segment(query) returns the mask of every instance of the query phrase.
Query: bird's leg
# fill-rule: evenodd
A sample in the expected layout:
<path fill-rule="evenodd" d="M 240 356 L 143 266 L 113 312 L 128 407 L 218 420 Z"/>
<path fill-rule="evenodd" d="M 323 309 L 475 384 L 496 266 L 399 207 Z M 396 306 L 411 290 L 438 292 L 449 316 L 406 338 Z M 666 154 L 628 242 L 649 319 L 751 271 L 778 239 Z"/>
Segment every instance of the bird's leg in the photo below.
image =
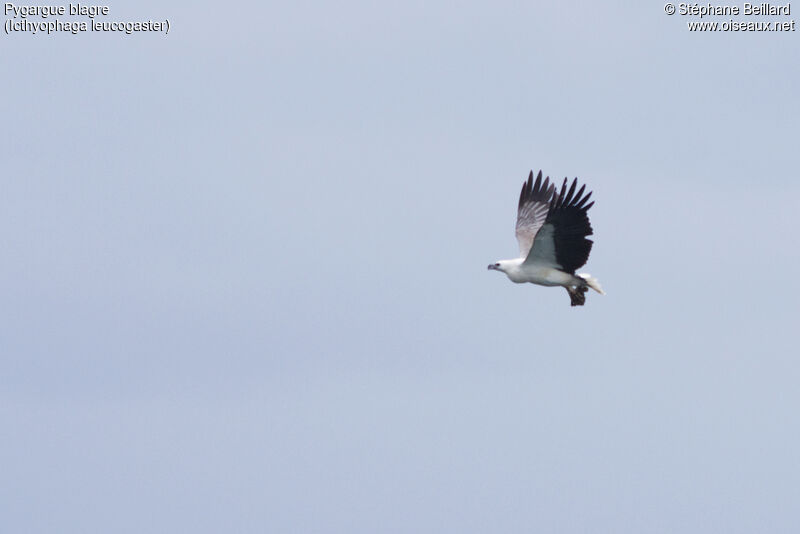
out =
<path fill-rule="evenodd" d="M 584 305 L 586 299 L 585 294 L 588 290 L 587 286 L 583 286 L 573 287 L 567 286 L 566 289 L 570 297 L 571 302 L 571 306 L 580 306 Z"/>

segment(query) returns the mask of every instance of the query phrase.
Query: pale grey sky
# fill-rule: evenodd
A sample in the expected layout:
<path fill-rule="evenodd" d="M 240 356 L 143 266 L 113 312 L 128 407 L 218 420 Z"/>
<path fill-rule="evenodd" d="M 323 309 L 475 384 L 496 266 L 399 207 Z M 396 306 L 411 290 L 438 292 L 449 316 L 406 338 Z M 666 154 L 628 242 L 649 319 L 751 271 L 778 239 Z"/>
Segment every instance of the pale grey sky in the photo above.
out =
<path fill-rule="evenodd" d="M 0 294 L 0 530 L 11 533 L 168 532 L 570 532 L 796 532 L 800 522 L 798 310 L 797 159 L 800 83 L 798 33 L 689 33 L 686 16 L 667 16 L 657 2 L 412 3 L 273 3 L 120 2 L 110 5 L 112 20 L 170 19 L 170 34 L 2 35 L 3 102 Z M 485 265 L 517 253 L 513 232 L 517 194 L 528 171 L 541 169 L 554 178 L 577 176 L 593 190 L 595 245 L 585 270 L 600 278 L 608 296 L 590 294 L 585 308 L 571 308 L 564 290 L 514 285 Z"/>

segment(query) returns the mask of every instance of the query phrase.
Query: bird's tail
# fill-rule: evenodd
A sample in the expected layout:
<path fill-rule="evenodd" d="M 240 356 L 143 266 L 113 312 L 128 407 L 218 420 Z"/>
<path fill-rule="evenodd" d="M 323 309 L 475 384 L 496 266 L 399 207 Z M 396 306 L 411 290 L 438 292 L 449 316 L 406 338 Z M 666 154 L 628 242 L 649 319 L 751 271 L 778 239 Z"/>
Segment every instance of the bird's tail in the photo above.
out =
<path fill-rule="evenodd" d="M 587 273 L 578 273 L 577 276 L 585 281 L 587 286 L 591 288 L 601 294 L 606 295 L 602 288 L 598 280 Z"/>

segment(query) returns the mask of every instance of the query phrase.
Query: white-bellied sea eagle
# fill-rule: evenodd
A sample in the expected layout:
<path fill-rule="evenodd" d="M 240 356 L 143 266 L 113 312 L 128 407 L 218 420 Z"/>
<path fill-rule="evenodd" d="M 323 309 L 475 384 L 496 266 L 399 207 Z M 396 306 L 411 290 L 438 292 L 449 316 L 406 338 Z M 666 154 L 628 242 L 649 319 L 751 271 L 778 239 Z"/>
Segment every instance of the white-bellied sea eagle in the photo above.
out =
<path fill-rule="evenodd" d="M 520 253 L 520 258 L 499 261 L 488 266 L 488 269 L 504 272 L 515 284 L 528 282 L 545 286 L 563 286 L 569 294 L 572 306 L 582 306 L 585 302 L 585 293 L 589 287 L 604 295 L 598 280 L 586 273 L 575 273 L 588 259 L 593 243 L 587 236 L 593 235 L 587 212 L 595 202 L 587 203 L 592 193 L 584 194 L 585 184 L 576 193 L 577 177 L 568 189 L 566 177 L 559 192 L 547 176 L 543 181 L 541 170 L 534 181 L 532 170 L 527 180 L 523 185 L 519 199 L 516 232 Z"/>

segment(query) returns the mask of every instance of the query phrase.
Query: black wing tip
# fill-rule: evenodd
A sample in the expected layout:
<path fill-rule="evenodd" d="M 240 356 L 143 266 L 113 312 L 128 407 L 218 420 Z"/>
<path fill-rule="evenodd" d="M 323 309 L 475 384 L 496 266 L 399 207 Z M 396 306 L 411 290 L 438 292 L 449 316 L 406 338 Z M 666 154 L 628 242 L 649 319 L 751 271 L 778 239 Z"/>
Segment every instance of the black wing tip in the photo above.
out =
<path fill-rule="evenodd" d="M 591 196 L 594 191 L 585 192 L 586 188 L 586 184 L 584 184 L 576 191 L 579 182 L 576 176 L 571 183 L 565 176 L 560 189 L 555 191 L 553 197 L 552 209 L 556 210 L 570 208 L 576 208 L 585 212 L 595 203 L 592 202 L 584 206 Z"/>
<path fill-rule="evenodd" d="M 550 182 L 549 176 L 543 178 L 543 171 L 539 170 L 534 181 L 533 169 L 531 170 L 527 179 L 523 182 L 518 205 L 520 209 L 528 200 L 542 200 L 549 202 L 552 195 L 552 186 Z"/>
<path fill-rule="evenodd" d="M 577 176 L 570 182 L 566 176 L 559 189 L 555 181 L 551 182 L 549 176 L 543 176 L 543 172 L 540 168 L 534 180 L 534 170 L 530 170 L 527 178 L 523 183 L 518 205 L 519 209 L 527 202 L 531 200 L 543 201 L 549 203 L 551 210 L 558 210 L 568 208 L 576 208 L 586 212 L 594 202 L 584 206 L 592 194 L 592 190 L 584 194 L 587 184 L 583 184 L 578 188 L 579 183 Z"/>

